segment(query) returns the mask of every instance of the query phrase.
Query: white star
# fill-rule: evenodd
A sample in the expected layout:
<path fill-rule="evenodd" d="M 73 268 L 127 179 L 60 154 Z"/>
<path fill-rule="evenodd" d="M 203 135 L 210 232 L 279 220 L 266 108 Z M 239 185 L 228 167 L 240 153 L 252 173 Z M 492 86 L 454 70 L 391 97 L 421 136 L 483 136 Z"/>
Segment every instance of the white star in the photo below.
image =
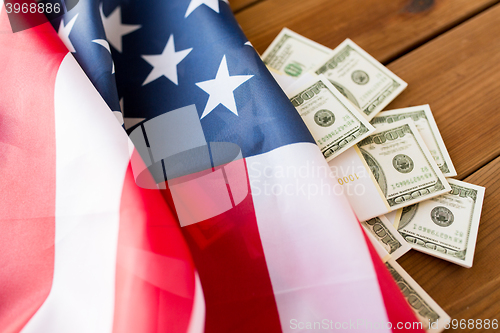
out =
<path fill-rule="evenodd" d="M 210 96 L 200 119 L 202 119 L 215 109 L 219 104 L 223 105 L 237 116 L 238 114 L 233 92 L 237 88 L 246 81 L 253 77 L 253 75 L 240 75 L 230 76 L 229 74 L 225 55 L 224 55 L 216 75 L 216 79 L 196 83 L 197 86 L 207 92 Z"/>
<path fill-rule="evenodd" d="M 78 14 L 70 20 L 70 21 L 65 27 L 64 23 L 64 19 L 62 18 L 60 22 L 59 31 L 58 29 L 58 34 L 60 38 L 66 46 L 70 52 L 74 53 L 76 51 L 69 37 L 69 36 L 78 16 Z"/>
<path fill-rule="evenodd" d="M 174 37 L 172 33 L 163 51 L 160 55 L 143 55 L 142 57 L 149 63 L 153 66 L 153 70 L 149 74 L 145 81 L 144 80 L 143 86 L 153 81 L 162 76 L 166 77 L 175 84 L 178 85 L 177 66 L 191 51 L 193 49 L 191 48 L 176 52 L 174 44 Z"/>
<path fill-rule="evenodd" d="M 96 39 L 91 41 L 102 46 L 111 54 L 111 50 L 109 44 L 106 40 L 102 39 Z M 115 72 L 115 65 L 113 60 L 112 63 L 112 73 L 110 74 L 114 74 Z"/>
<path fill-rule="evenodd" d="M 122 37 L 136 30 L 141 28 L 141 25 L 137 25 L 121 24 L 121 8 L 119 5 L 107 18 L 103 12 L 103 6 L 101 2 L 100 9 L 100 13 L 107 39 L 112 46 L 121 53 L 122 51 Z"/>
<path fill-rule="evenodd" d="M 185 15 L 186 19 L 195 9 L 204 4 L 209 7 L 216 12 L 219 13 L 219 0 L 191 0 Z M 227 3 L 229 2 L 226 0 L 222 0 Z"/>

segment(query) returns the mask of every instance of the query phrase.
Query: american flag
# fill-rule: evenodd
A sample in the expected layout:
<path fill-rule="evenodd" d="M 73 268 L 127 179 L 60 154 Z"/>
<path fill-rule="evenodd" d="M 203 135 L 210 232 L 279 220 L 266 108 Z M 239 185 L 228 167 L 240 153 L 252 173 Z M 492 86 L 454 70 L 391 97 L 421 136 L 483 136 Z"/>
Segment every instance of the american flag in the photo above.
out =
<path fill-rule="evenodd" d="M 11 64 L 1 69 L 0 108 L 2 118 L 15 120 L 1 135 L 5 168 L 0 180 L 2 195 L 0 230 L 2 247 L 0 285 L 7 286 L 0 300 L 0 330 L 10 332 L 292 332 L 309 323 L 319 322 L 333 332 L 335 323 L 348 323 L 368 332 L 368 324 L 416 320 L 392 279 L 368 244 L 345 197 L 323 189 L 333 187 L 333 179 L 321 172 L 327 165 L 296 110 L 280 89 L 237 24 L 227 2 L 218 0 L 120 1 L 80 0 L 74 9 L 44 25 L 26 31 L 0 36 L 0 62 Z M 5 13 L 1 13 L 0 28 L 9 27 Z"/>

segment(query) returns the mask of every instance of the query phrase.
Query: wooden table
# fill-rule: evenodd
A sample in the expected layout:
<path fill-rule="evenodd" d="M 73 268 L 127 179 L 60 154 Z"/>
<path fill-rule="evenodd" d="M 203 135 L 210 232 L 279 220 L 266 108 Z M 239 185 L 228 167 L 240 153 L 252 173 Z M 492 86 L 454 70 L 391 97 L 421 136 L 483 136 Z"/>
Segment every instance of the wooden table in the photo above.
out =
<path fill-rule="evenodd" d="M 407 89 L 385 109 L 390 109 L 425 104 L 429 104 L 458 173 L 456 178 L 486 187 L 486 195 L 482 213 L 473 267 L 469 269 L 412 250 L 398 261 L 407 271 L 453 319 L 500 319 L 500 225 L 497 219 L 500 214 L 500 31 L 500 1 L 486 0 L 241 0 L 230 0 L 237 19 L 249 39 L 261 54 L 284 26 L 333 49 L 346 38 L 350 38 L 409 84 Z M 485 331 L 479 329 L 459 331 Z"/>

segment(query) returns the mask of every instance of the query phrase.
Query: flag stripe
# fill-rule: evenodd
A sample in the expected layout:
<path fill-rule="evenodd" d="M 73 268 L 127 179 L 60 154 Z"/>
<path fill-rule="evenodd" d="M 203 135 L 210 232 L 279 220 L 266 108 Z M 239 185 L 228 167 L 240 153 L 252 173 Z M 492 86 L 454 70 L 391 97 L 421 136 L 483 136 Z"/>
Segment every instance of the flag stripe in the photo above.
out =
<path fill-rule="evenodd" d="M 200 279 L 198 274 L 196 272 L 195 279 L 195 291 L 193 303 L 193 308 L 188 328 L 187 333 L 200 333 L 204 332 L 205 324 L 205 318 L 206 310 L 205 301 Z"/>
<path fill-rule="evenodd" d="M 192 332 L 200 332 L 204 325 L 204 313 L 203 294 L 200 289 L 199 282 L 196 278 L 194 266 L 176 219 L 158 190 L 146 190 L 137 186 L 134 180 L 131 166 L 128 167 L 123 187 L 120 212 L 120 228 L 118 242 L 115 307 L 113 332 L 126 333 L 187 332 L 191 325 Z"/>
<path fill-rule="evenodd" d="M 115 267 L 120 205 L 125 172 L 129 163 L 128 138 L 117 123 L 113 115 L 75 60 L 69 53 L 60 64 L 53 94 L 55 96 L 56 180 L 55 259 L 53 285 L 47 300 L 26 326 L 22 332 L 38 332 L 42 331 L 55 333 L 80 332 L 110 332 L 112 327 L 114 306 Z"/>
<path fill-rule="evenodd" d="M 418 321 L 408 303 L 404 298 L 398 286 L 378 255 L 376 251 L 365 234 L 365 238 L 368 245 L 378 279 L 380 287 L 384 300 L 384 302 L 389 320 L 392 325 L 392 332 L 399 332 L 398 328 L 398 323 L 413 323 Z M 412 324 L 412 329 L 407 331 L 424 333 L 426 330 L 415 328 Z"/>
<path fill-rule="evenodd" d="M 319 322 L 323 325 L 329 325 L 323 320 L 343 323 L 359 319 L 369 322 L 388 322 L 374 269 L 356 218 L 351 210 L 347 200 L 342 194 L 335 194 L 333 180 L 328 178 L 328 167 L 316 145 L 308 143 L 299 143 L 281 147 L 267 153 L 247 158 L 248 169 L 259 230 L 278 308 L 283 332 L 294 332 L 297 328 L 292 324 L 299 322 Z"/>
<path fill-rule="evenodd" d="M 144 191 L 135 184 L 129 164 L 131 143 L 103 100 L 75 60 L 67 51 L 48 24 L 19 34 L 2 34 L 2 45 L 12 45 L 0 51 L 0 56 L 9 69 L 4 71 L 8 78 L 1 87 L 1 119 L 17 124 L 0 132 L 2 153 L 9 158 L 1 183 L 6 196 L 0 205 L 1 217 L 2 258 L 6 261 L 0 273 L 3 288 L 0 297 L 6 309 L 0 313 L 1 332 L 107 332 L 131 323 L 140 323 L 133 332 L 147 332 L 148 325 L 154 328 L 151 332 L 201 332 L 204 325 L 204 306 L 203 293 L 188 250 L 177 222 L 158 191 Z M 157 303 L 147 298 L 147 290 L 120 283 L 128 273 L 154 289 L 157 295 Z M 150 318 L 153 325 L 137 320 L 139 310 L 157 309 Z M 131 245 L 126 233 L 142 225 L 148 232 L 131 236 L 139 242 Z M 115 307 L 115 289 L 122 303 Z M 134 302 L 133 295 L 138 295 L 147 302 Z M 132 308 L 135 312 L 123 314 L 123 308 Z M 9 27 L 5 16 L 2 27 Z M 132 205 L 123 198 L 134 198 Z M 132 207 L 136 209 L 135 214 L 129 214 Z M 149 217 L 141 220 L 141 214 Z M 135 326 L 128 325 L 128 331 Z"/>
<path fill-rule="evenodd" d="M 50 291 L 52 281 L 54 261 L 54 216 L 56 191 L 55 182 L 55 161 L 54 116 L 52 110 L 54 105 L 53 88 L 59 63 L 66 52 L 60 47 L 58 39 L 54 44 L 44 36 L 53 33 L 51 25 L 45 25 L 26 31 L 13 34 L 5 11 L 0 11 L 0 67 L 2 74 L 0 82 L 0 237 L 0 332 L 18 332 L 43 303 Z"/>
<path fill-rule="evenodd" d="M 182 228 L 183 232 L 188 243 L 200 276 L 206 302 L 206 321 L 205 332 L 210 333 L 230 332 L 249 333 L 264 331 L 269 332 L 281 332 L 279 317 L 259 235 L 252 197 L 248 195 L 237 206 L 217 216 Z M 241 189 L 242 180 L 237 178 L 237 188 Z M 250 190 L 248 179 L 244 179 L 246 186 Z M 246 170 L 243 176 L 246 178 Z"/>

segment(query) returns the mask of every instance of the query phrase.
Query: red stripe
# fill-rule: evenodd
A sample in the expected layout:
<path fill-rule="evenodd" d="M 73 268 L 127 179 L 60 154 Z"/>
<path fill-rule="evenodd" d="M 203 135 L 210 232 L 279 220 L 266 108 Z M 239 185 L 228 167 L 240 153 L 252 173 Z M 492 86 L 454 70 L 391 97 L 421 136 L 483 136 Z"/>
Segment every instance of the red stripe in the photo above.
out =
<path fill-rule="evenodd" d="M 193 306 L 195 282 L 194 280 L 195 270 L 189 251 L 176 220 L 158 190 L 146 190 L 136 186 L 130 165 L 125 178 L 121 202 L 117 260 L 115 308 L 113 333 L 125 333 L 186 332 L 191 316 Z"/>
<path fill-rule="evenodd" d="M 36 28 L 14 34 L 9 33 L 10 27 L 3 9 L 0 26 L 0 217 L 0 332 L 18 332 L 41 306 L 51 290 L 54 266 L 56 149 L 55 144 L 54 89 L 56 75 L 60 64 L 67 51 L 49 24 L 45 24 Z"/>
<path fill-rule="evenodd" d="M 261 242 L 249 183 L 247 178 L 246 183 L 249 195 L 235 207 L 222 214 L 201 222 L 181 228 L 189 245 L 199 273 L 204 292 L 206 304 L 206 333 L 241 332 L 281 332 L 278 312 Z"/>
<path fill-rule="evenodd" d="M 375 249 L 366 235 L 363 230 L 364 237 L 368 245 L 381 290 L 388 317 L 389 321 L 392 323 L 393 331 L 398 332 L 403 331 L 396 328 L 398 323 L 414 323 L 419 322 L 391 275 L 377 253 Z M 425 333 L 425 330 L 421 329 L 405 329 L 405 331 Z"/>

